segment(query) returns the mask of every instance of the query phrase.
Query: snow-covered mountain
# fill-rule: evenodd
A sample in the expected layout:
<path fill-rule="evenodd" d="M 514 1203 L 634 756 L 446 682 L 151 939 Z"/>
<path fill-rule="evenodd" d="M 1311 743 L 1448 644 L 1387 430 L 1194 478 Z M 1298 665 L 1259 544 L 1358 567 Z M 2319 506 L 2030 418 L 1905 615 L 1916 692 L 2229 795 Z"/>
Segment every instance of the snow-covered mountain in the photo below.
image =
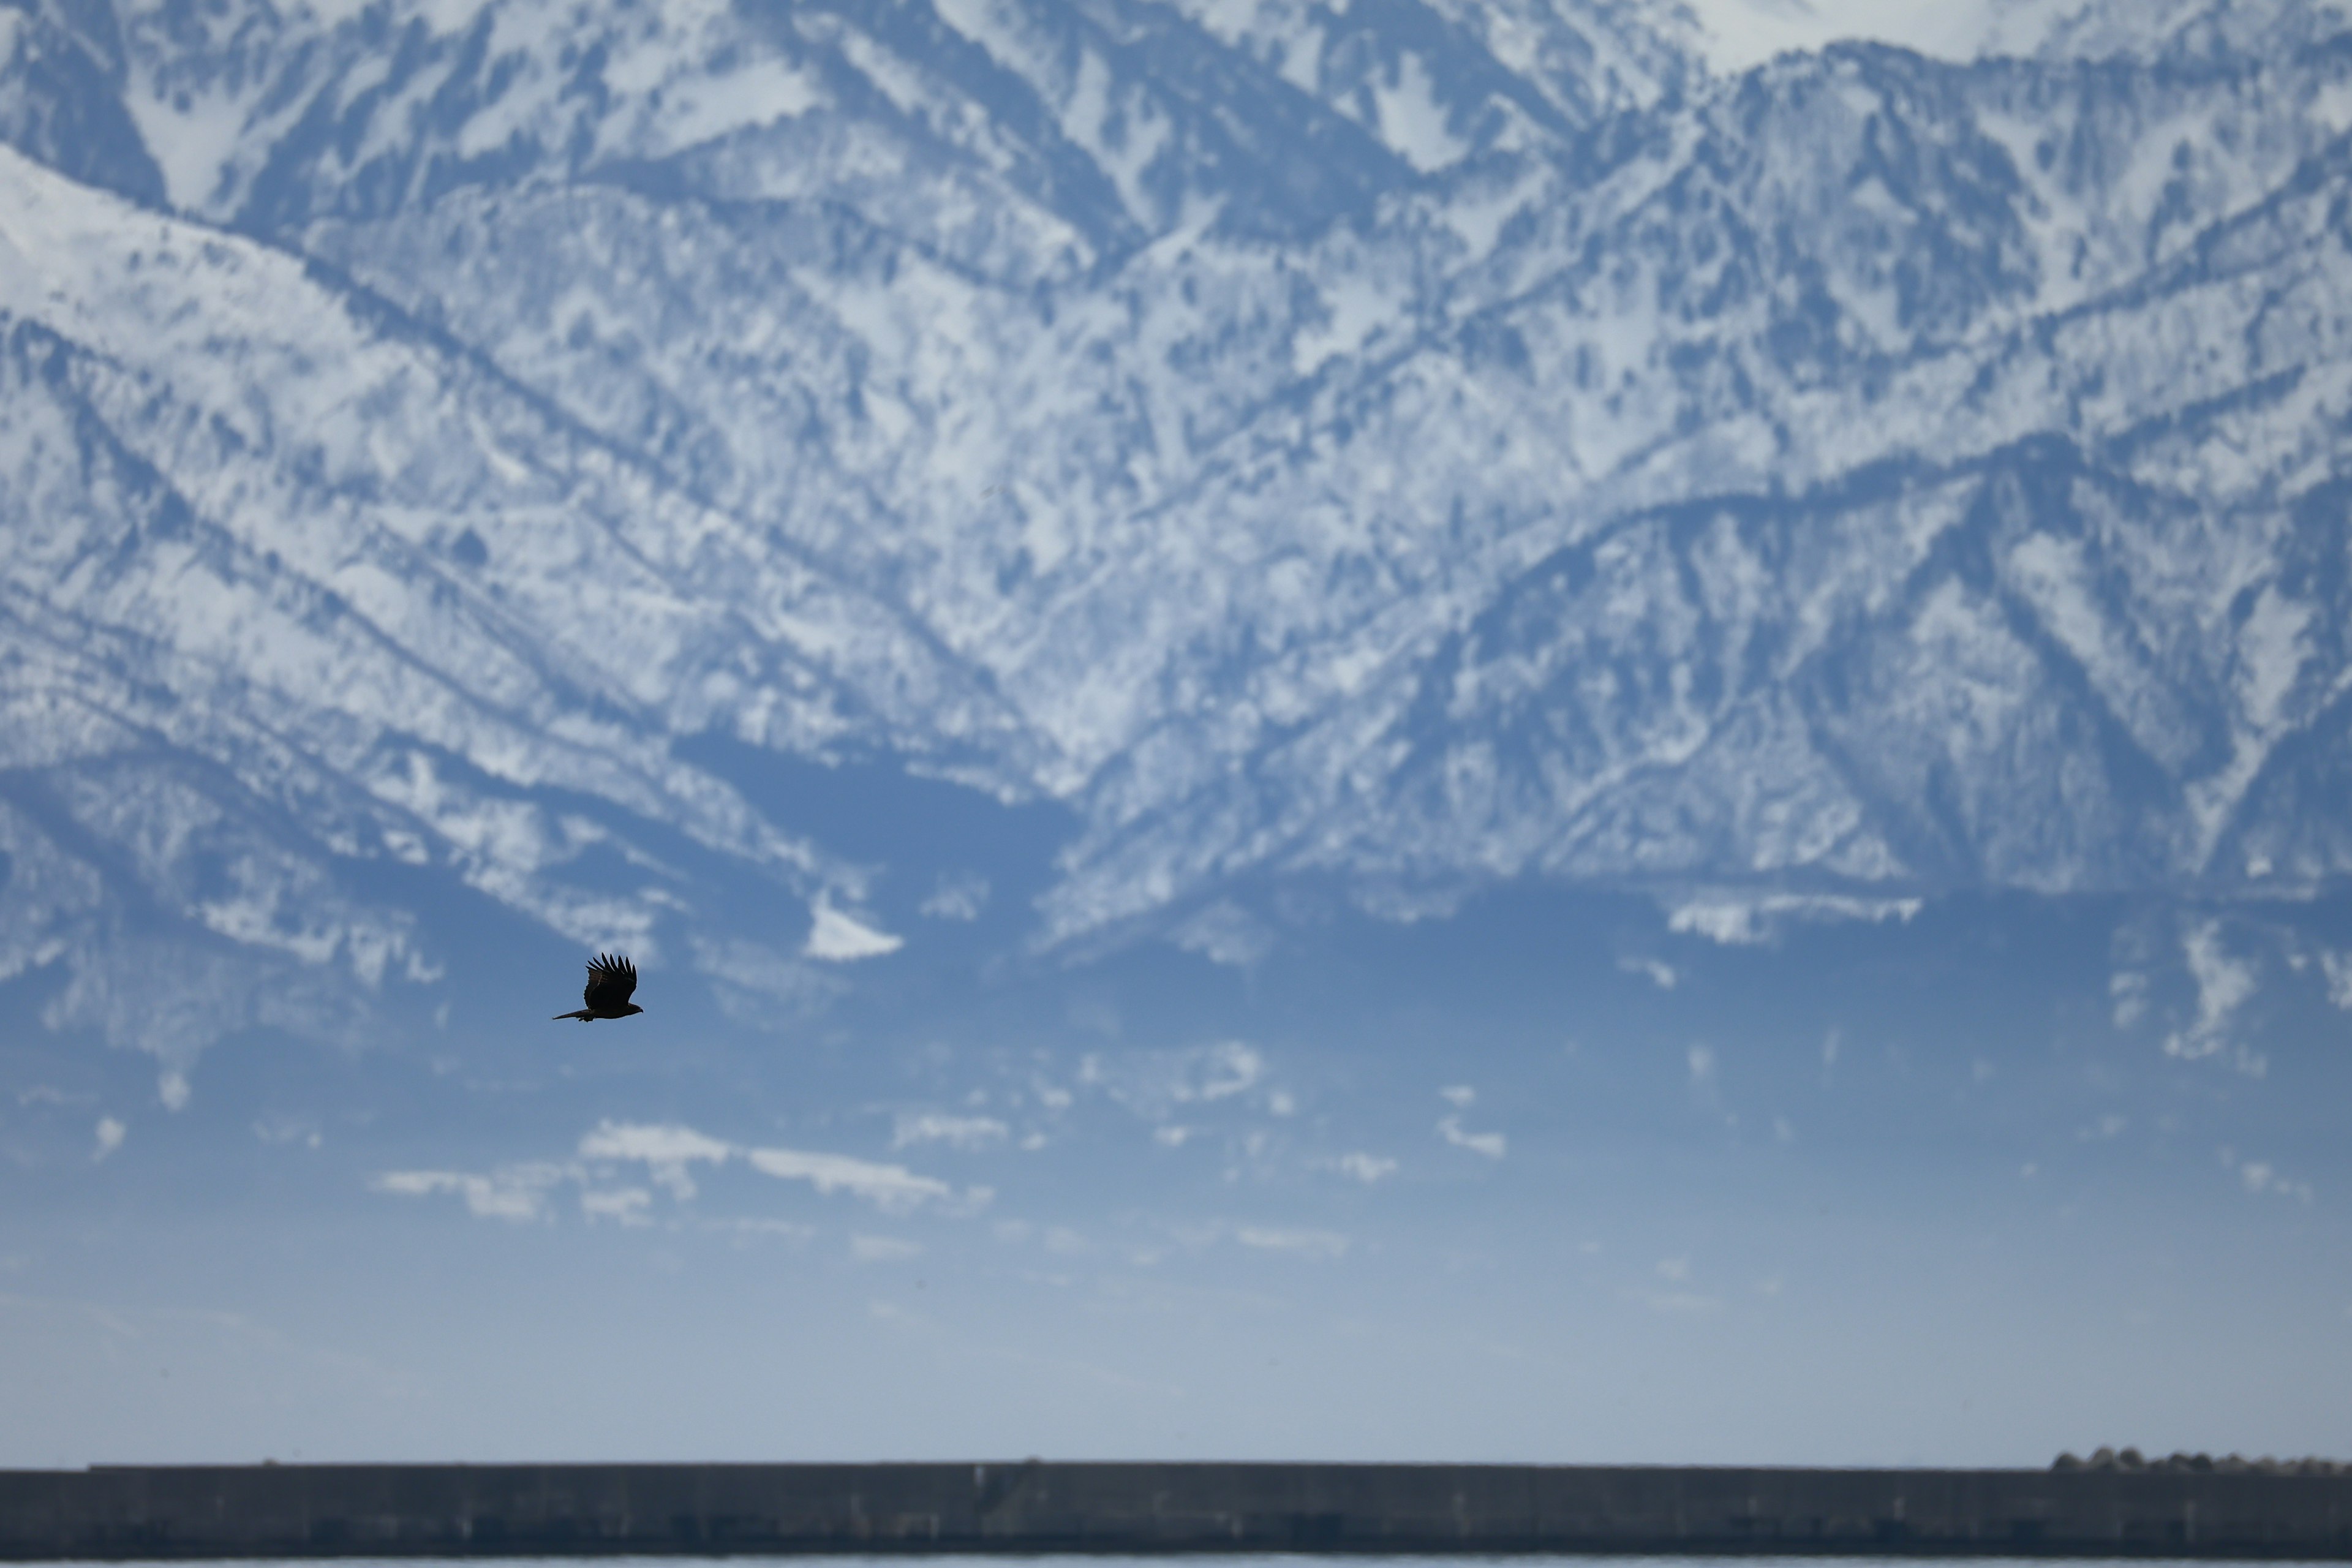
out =
<path fill-rule="evenodd" d="M 1047 946 L 1252 919 L 1233 890 L 1310 873 L 1379 910 L 1423 910 L 1502 878 L 1880 900 L 1980 888 L 2268 896 L 2352 872 L 2346 422 L 2352 395 L 2352 25 L 2325 5 L 2092 9 L 2035 57 L 1951 64 L 1859 44 L 1712 78 L 1671 16 L 1591 1 L 884 0 L 607 8 L 541 0 L 330 8 L 56 0 L 1 11 L 0 661 L 0 975 L 42 990 L 49 1021 L 185 1059 L 249 1024 L 350 1035 L 388 991 L 433 984 L 450 946 L 420 888 L 464 887 L 554 931 L 773 1003 L 808 996 L 825 961 L 892 947 L 876 889 L 904 868 L 836 843 L 823 815 L 718 763 L 713 747 L 910 771 L 1070 810 L 1074 826 L 1026 930 Z M 983 894 L 940 882 L 933 911 L 958 919 Z M 745 899 L 790 911 L 747 931 Z"/>

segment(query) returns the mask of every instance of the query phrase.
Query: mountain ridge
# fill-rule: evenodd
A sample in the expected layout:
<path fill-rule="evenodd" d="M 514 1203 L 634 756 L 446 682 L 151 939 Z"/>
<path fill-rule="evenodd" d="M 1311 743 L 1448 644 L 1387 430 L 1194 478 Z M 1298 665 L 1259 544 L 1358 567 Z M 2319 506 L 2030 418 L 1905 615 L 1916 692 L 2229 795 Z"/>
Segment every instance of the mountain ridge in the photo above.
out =
<path fill-rule="evenodd" d="M 1511 877 L 1888 900 L 1973 888 L 2267 898 L 2340 881 L 2352 858 L 2325 805 L 2344 799 L 2347 566 L 2323 520 L 2341 487 L 2349 288 L 2331 223 L 2352 173 L 2352 40 L 2325 6 L 2251 32 L 2229 5 L 2106 57 L 1940 62 L 1853 44 L 1715 79 L 1631 11 L 1583 6 L 1012 5 L 720 6 L 609 23 L 514 0 L 440 26 L 419 10 L 17 10 L 0 80 L 0 294 L 16 398 L 0 423 L 10 660 L 26 747 L 7 763 L 0 977 L 74 972 L 58 1022 L 188 1061 L 199 1047 L 105 1001 L 132 923 L 359 998 L 437 973 L 429 930 L 343 886 L 371 857 L 432 867 L 569 938 L 803 1000 L 834 982 L 785 923 L 748 943 L 721 919 L 745 887 L 862 921 L 889 867 L 848 858 L 677 752 L 707 732 L 801 757 L 875 759 L 1076 813 L 1028 940 L 1054 951 L 1173 931 L 1252 877 L 1339 876 L 1368 908 L 1402 914 Z"/>

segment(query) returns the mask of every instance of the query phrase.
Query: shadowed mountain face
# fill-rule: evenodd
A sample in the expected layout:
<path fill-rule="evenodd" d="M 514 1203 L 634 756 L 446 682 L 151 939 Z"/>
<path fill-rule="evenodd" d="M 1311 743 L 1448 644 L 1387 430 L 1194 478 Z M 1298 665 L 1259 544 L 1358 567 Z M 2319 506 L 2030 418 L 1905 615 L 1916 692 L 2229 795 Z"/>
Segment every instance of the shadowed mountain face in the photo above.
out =
<path fill-rule="evenodd" d="M 2083 17 L 2043 57 L 1954 65 L 1858 45 L 1716 79 L 1640 11 L 1594 5 L 1003 3 L 307 8 L 89 2 L 5 10 L 0 163 L 0 963 L 51 1019 L 186 1063 L 209 1038 L 261 1025 L 341 1038 L 434 994 L 469 900 L 583 946 L 627 946 L 656 977 L 698 972 L 740 1011 L 797 1016 L 842 984 L 828 964 L 990 911 L 998 945 L 1091 952 L 1140 935 L 1261 952 L 1287 878 L 1387 913 L 1426 912 L 1512 879 L 1874 908 L 1958 890 L 2260 898 L 2332 887 L 2350 869 L 2345 481 L 2352 38 L 2326 6 Z M 909 814 L 980 814 L 910 866 L 817 763 L 924 778 Z M 167 1005 L 131 978 L 180 975 Z"/>

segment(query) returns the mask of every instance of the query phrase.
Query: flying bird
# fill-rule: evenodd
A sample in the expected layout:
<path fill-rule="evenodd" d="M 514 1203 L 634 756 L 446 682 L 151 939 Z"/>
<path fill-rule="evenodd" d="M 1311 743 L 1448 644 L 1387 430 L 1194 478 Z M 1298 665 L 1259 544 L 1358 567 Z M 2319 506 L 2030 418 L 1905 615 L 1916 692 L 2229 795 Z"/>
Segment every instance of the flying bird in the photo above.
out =
<path fill-rule="evenodd" d="M 584 1022 L 593 1019 L 614 1019 L 642 1013 L 644 1009 L 629 1001 L 638 980 L 633 963 L 626 958 L 602 954 L 587 965 L 588 977 L 583 991 L 584 1008 L 553 1016 L 557 1018 L 575 1018 Z"/>

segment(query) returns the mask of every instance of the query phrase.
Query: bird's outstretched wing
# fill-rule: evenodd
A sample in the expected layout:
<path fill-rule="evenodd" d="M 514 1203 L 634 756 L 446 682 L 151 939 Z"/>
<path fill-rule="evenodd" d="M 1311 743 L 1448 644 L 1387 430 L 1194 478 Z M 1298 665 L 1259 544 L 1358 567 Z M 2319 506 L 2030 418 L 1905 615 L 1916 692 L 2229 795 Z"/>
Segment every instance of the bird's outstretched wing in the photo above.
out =
<path fill-rule="evenodd" d="M 583 1000 L 591 1011 L 600 1014 L 616 1013 L 627 1004 L 637 982 L 636 972 L 631 960 L 602 954 L 587 966 L 588 978 L 583 990 Z"/>

